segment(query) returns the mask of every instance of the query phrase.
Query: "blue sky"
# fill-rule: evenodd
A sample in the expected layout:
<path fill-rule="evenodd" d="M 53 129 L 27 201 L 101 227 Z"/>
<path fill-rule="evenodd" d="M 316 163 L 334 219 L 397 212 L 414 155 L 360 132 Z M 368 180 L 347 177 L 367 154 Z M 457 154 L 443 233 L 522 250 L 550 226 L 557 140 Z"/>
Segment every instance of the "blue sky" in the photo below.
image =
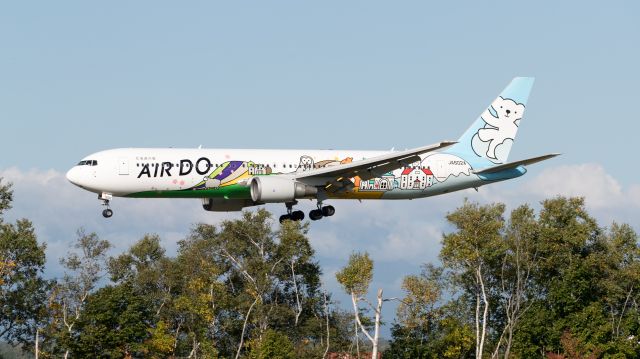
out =
<path fill-rule="evenodd" d="M 324 2 L 279 1 L 261 2 L 156 1 L 114 2 L 59 1 L 34 3 L 17 1 L 0 3 L 0 175 L 14 182 L 17 193 L 11 218 L 32 217 L 52 256 L 64 254 L 76 228 L 83 226 L 113 241 L 120 252 L 147 231 L 162 233 L 170 249 L 195 221 L 215 222 L 236 216 L 204 213 L 195 201 L 115 200 L 116 217 L 104 222 L 94 196 L 68 185 L 61 174 L 88 153 L 115 147 L 187 147 L 401 149 L 457 138 L 514 76 L 536 76 L 536 82 L 510 158 L 518 159 L 550 152 L 563 152 L 563 156 L 533 167 L 524 178 L 470 192 L 419 201 L 384 203 L 337 202 L 337 216 L 313 225 L 311 235 L 331 290 L 339 291 L 331 277 L 353 250 L 370 250 L 379 268 L 374 280 L 392 294 L 399 294 L 399 282 L 404 274 L 418 271 L 419 264 L 436 258 L 441 232 L 449 230 L 442 218 L 466 197 L 483 202 L 501 200 L 513 205 L 538 201 L 556 194 L 582 195 L 604 225 L 613 219 L 632 222 L 640 212 L 640 184 L 634 151 L 640 124 L 637 108 L 640 78 L 640 5 L 633 1 L 589 2 Z M 60 272 L 54 257 L 48 266 L 52 276 Z M 394 312 L 387 308 L 387 320 Z"/>

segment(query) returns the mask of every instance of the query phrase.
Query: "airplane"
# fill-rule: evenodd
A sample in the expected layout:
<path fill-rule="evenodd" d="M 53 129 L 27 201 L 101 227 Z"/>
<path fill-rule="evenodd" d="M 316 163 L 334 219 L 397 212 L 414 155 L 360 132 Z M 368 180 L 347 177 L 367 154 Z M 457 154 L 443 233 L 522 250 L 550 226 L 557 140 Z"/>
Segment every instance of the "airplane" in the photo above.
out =
<path fill-rule="evenodd" d="M 305 218 L 304 212 L 292 208 L 302 199 L 316 200 L 317 208 L 309 211 L 309 218 L 314 221 L 334 215 L 336 208 L 324 202 L 335 199 L 380 200 L 413 199 L 443 194 L 516 178 L 526 174 L 526 166 L 560 155 L 554 153 L 511 162 L 507 159 L 521 121 L 534 80 L 530 77 L 516 77 L 472 124 L 457 141 L 446 141 L 401 151 L 299 150 L 229 149 L 126 148 L 105 150 L 87 156 L 67 172 L 66 177 L 74 185 L 97 194 L 105 208 L 102 213 L 106 219 L 114 215 L 109 205 L 113 197 L 148 198 L 188 198 L 201 199 L 203 208 L 208 211 L 239 211 L 244 208 L 269 203 L 284 203 L 287 212 L 279 218 L 281 223 L 286 220 L 300 221 Z"/>

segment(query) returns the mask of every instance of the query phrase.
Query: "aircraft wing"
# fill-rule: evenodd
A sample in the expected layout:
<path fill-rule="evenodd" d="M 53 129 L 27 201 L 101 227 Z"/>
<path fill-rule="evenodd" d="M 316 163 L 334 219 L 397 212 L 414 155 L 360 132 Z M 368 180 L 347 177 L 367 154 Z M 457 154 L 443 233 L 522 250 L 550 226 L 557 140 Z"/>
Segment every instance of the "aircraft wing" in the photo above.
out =
<path fill-rule="evenodd" d="M 436 144 L 414 148 L 408 150 L 392 152 L 378 156 L 345 164 L 306 171 L 288 175 L 299 181 L 314 186 L 325 186 L 325 189 L 331 192 L 350 189 L 354 185 L 349 179 L 358 175 L 362 180 L 368 180 L 372 178 L 379 177 L 388 172 L 394 170 L 404 167 L 421 159 L 419 155 L 444 148 L 457 143 L 453 141 L 443 141 Z"/>
<path fill-rule="evenodd" d="M 512 162 L 507 163 L 499 165 L 478 170 L 474 170 L 473 173 L 478 174 L 483 174 L 499 172 L 505 170 L 518 167 L 522 165 L 524 166 L 532 164 L 546 160 L 560 155 L 559 153 L 552 153 L 545 155 L 531 158 Z"/>

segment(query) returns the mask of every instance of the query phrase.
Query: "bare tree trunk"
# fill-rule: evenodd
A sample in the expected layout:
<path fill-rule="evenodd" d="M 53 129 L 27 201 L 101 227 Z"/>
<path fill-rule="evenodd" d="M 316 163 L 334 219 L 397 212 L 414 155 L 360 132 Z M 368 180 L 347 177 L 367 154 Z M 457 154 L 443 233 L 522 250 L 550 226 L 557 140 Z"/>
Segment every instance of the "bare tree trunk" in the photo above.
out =
<path fill-rule="evenodd" d="M 482 330 L 480 343 L 479 352 L 480 356 L 477 358 L 481 358 L 483 354 L 483 349 L 485 338 L 489 305 L 486 294 L 484 282 L 482 277 L 481 266 L 479 266 L 477 272 L 481 290 L 482 294 L 482 298 L 484 305 L 482 324 Z"/>
<path fill-rule="evenodd" d="M 330 335 L 329 316 L 329 312 L 328 308 L 326 291 L 324 292 L 323 293 L 324 305 L 326 320 L 326 331 L 327 335 L 326 342 L 326 347 L 325 351 L 322 358 L 326 358 L 329 350 L 330 348 Z"/>
<path fill-rule="evenodd" d="M 354 337 L 356 349 L 356 354 L 358 359 L 360 357 L 359 342 L 358 332 L 358 328 L 357 319 L 356 321 L 354 317 Z"/>
<path fill-rule="evenodd" d="M 617 324 L 614 335 L 616 338 L 620 336 L 620 326 L 623 319 L 623 317 L 627 308 L 628 303 L 634 288 L 633 285 L 632 285 L 627 295 L 622 309 L 620 313 L 620 317 Z"/>
<path fill-rule="evenodd" d="M 177 326 L 175 333 L 175 338 L 173 346 L 172 354 L 175 353 L 177 347 L 179 334 L 181 328 L 182 322 L 183 321 L 180 321 Z"/>
<path fill-rule="evenodd" d="M 476 300 L 475 321 L 476 341 L 475 354 L 475 358 L 481 358 L 479 354 L 480 340 L 480 319 L 479 315 L 480 311 L 480 297 L 478 289 L 476 287 Z"/>
<path fill-rule="evenodd" d="M 366 301 L 365 299 L 357 297 L 354 292 L 352 295 L 352 301 L 354 309 L 354 314 L 356 321 L 356 331 L 359 327 L 361 330 L 369 340 L 372 345 L 372 357 L 377 358 L 379 331 L 382 303 L 383 303 L 382 294 L 382 289 L 379 289 L 377 298 L 378 298 L 377 306 L 374 308 L 371 303 L 367 302 L 370 306 L 375 312 L 374 335 L 373 337 L 371 336 L 362 323 L 359 316 L 359 312 L 357 303 L 361 300 Z"/>
<path fill-rule="evenodd" d="M 235 358 L 236 359 L 238 359 L 240 355 L 244 341 L 244 338 L 246 330 L 247 323 L 251 312 L 253 308 L 258 301 L 260 297 L 256 297 L 256 298 L 249 308 L 246 315 L 243 326 L 240 341 L 237 352 Z"/>
<path fill-rule="evenodd" d="M 506 346 L 504 356 L 505 359 L 508 359 L 510 354 L 511 344 L 512 346 L 513 334 L 513 327 L 510 327 L 509 329 Z"/>
<path fill-rule="evenodd" d="M 378 351 L 379 331 L 380 323 L 381 311 L 383 300 L 382 296 L 383 292 L 383 289 L 379 289 L 377 295 L 377 305 L 375 311 L 375 316 L 374 337 L 372 343 L 372 359 L 378 359 Z"/>
<path fill-rule="evenodd" d="M 193 337 L 193 342 L 192 349 L 188 357 L 189 358 L 193 358 L 197 357 L 197 352 L 199 345 L 199 344 L 197 341 L 196 336 Z"/>
<path fill-rule="evenodd" d="M 39 328 L 36 328 L 35 343 L 35 359 L 38 359 L 39 357 Z"/>
<path fill-rule="evenodd" d="M 299 318 L 301 314 L 303 309 L 302 308 L 299 297 L 299 293 L 294 267 L 295 262 L 293 259 L 290 264 L 295 293 L 296 297 L 296 301 L 297 309 L 295 317 L 295 326 L 297 327 L 299 320 Z"/>

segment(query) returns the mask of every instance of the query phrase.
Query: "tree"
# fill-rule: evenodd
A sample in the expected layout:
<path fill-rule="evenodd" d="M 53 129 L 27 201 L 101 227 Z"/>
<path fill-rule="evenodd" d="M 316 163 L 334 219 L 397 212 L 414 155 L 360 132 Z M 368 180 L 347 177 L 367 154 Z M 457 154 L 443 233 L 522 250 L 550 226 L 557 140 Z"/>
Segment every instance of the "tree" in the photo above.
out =
<path fill-rule="evenodd" d="M 378 288 L 377 295 L 377 302 L 375 307 L 365 298 L 368 291 L 373 275 L 373 262 L 366 251 L 365 253 L 354 253 L 350 256 L 348 264 L 340 271 L 336 275 L 337 280 L 351 297 L 352 301 L 356 326 L 356 342 L 358 329 L 367 337 L 372 346 L 372 357 L 377 358 L 378 349 L 379 333 L 382 305 L 384 300 L 382 296 L 384 291 Z M 359 302 L 364 302 L 368 304 L 369 309 L 373 310 L 374 314 L 374 331 L 372 336 L 363 323 L 360 314 Z"/>
<path fill-rule="evenodd" d="M 151 336 L 148 330 L 152 323 L 152 313 L 150 309 L 151 305 L 145 296 L 135 292 L 131 286 L 125 284 L 114 286 L 107 286 L 102 288 L 90 295 L 73 330 L 71 341 L 71 357 L 80 357 L 103 358 L 142 356 L 146 349 L 145 342 Z"/>
<path fill-rule="evenodd" d="M 0 223 L 2 223 L 3 213 L 11 208 L 11 204 L 13 200 L 13 192 L 11 189 L 12 185 L 11 183 L 3 184 L 3 179 L 4 178 L 0 177 Z"/>
<path fill-rule="evenodd" d="M 294 359 L 296 357 L 293 345 L 287 336 L 272 329 L 269 329 L 263 333 L 263 338 L 260 340 L 254 340 L 249 343 L 250 350 L 248 354 L 248 358 L 253 359 L 269 359 L 273 358 L 284 359 Z"/>
<path fill-rule="evenodd" d="M 60 348 L 64 348 L 64 359 L 68 358 L 69 352 L 68 341 L 72 334 L 75 323 L 80 319 L 80 315 L 89 295 L 93 292 L 103 275 L 105 265 L 106 253 L 112 245 L 106 240 L 102 240 L 94 233 L 87 234 L 83 229 L 79 229 L 74 247 L 75 251 L 70 252 L 66 258 L 60 259 L 60 263 L 65 269 L 65 274 L 52 293 L 52 300 L 56 302 L 52 312 L 59 324 L 57 329 L 59 333 L 50 333 L 58 338 L 58 344 Z"/>
<path fill-rule="evenodd" d="M 210 268 L 215 267 L 213 260 L 208 254 L 206 246 L 198 245 L 190 246 L 187 251 L 182 244 L 177 258 L 170 258 L 165 255 L 165 250 L 161 245 L 159 236 L 148 234 L 130 247 L 128 251 L 108 260 L 108 266 L 111 279 L 115 284 L 128 286 L 138 295 L 144 295 L 149 304 L 153 319 L 148 331 L 151 336 L 144 342 L 146 354 L 151 357 L 163 357 L 180 354 L 196 357 L 210 353 L 209 349 L 213 344 L 208 345 L 205 339 L 207 324 L 199 319 L 203 316 L 209 316 L 208 311 L 209 305 L 202 300 L 207 296 L 207 281 L 215 280 L 216 276 L 208 274 Z M 196 302 L 201 305 L 195 307 Z"/>
<path fill-rule="evenodd" d="M 441 296 L 443 288 L 442 279 L 442 269 L 426 263 L 423 268 L 421 275 L 409 275 L 404 278 L 402 282 L 402 288 L 405 292 L 405 297 L 401 300 L 397 310 L 397 318 L 398 322 L 409 330 L 418 329 L 422 332 L 426 332 L 430 324 L 434 321 L 436 305 Z M 422 344 L 423 337 L 419 340 Z"/>
<path fill-rule="evenodd" d="M 197 358 L 200 354 L 210 357 L 219 352 L 221 344 L 225 338 L 225 309 L 230 307 L 232 300 L 226 291 L 222 280 L 223 270 L 220 266 L 215 253 L 214 239 L 217 233 L 214 227 L 196 226 L 199 235 L 193 235 L 179 243 L 179 249 L 175 264 L 175 268 L 181 279 L 176 282 L 173 305 L 168 314 L 174 316 L 173 325 L 178 339 L 181 329 L 186 336 L 181 336 L 184 348 L 188 348 L 188 356 Z"/>
<path fill-rule="evenodd" d="M 455 227 L 454 232 L 443 235 L 443 246 L 440 254 L 443 264 L 442 268 L 431 268 L 430 274 L 406 277 L 404 283 L 407 294 L 399 308 L 398 322 L 394 335 L 394 342 L 401 336 L 417 339 L 421 345 L 413 347 L 413 356 L 424 355 L 448 356 L 441 348 L 445 329 L 452 323 L 463 326 L 472 322 L 475 328 L 476 356 L 481 358 L 488 350 L 493 358 L 512 356 L 515 345 L 517 355 L 528 356 L 544 354 L 546 349 L 538 343 L 545 342 L 546 348 L 559 348 L 563 328 L 587 325 L 580 322 L 595 315 L 601 323 L 603 316 L 598 310 L 599 306 L 586 304 L 585 308 L 573 314 L 570 321 L 551 314 L 550 300 L 565 300 L 566 292 L 555 298 L 547 295 L 556 291 L 549 285 L 558 282 L 558 275 L 548 276 L 543 270 L 552 272 L 562 268 L 560 258 L 580 268 L 574 275 L 579 272 L 590 273 L 597 292 L 604 285 L 602 273 L 616 261 L 608 258 L 603 249 L 612 247 L 583 209 L 581 200 L 561 198 L 544 202 L 539 219 L 530 207 L 524 205 L 513 210 L 506 223 L 503 218 L 504 204 L 481 205 L 467 202 L 446 217 Z M 433 274 L 444 271 L 441 275 L 451 283 L 448 304 L 438 306 L 418 299 L 428 292 L 427 284 L 438 285 Z M 629 280 L 616 299 L 610 297 L 611 307 L 624 311 L 626 296 L 631 288 Z M 623 231 L 625 239 L 618 242 L 630 244 L 634 237 Z M 460 311 L 457 316 L 446 309 L 452 306 Z M 539 342 L 523 345 L 525 337 Z M 423 320 L 428 313 L 434 318 L 430 322 Z M 572 258 L 572 251 L 586 259 Z M 575 288 L 564 287 L 563 291 L 571 291 Z M 544 323 L 553 323 L 551 329 Z M 435 287 L 444 290 L 443 286 Z"/>
<path fill-rule="evenodd" d="M 635 325 L 629 322 L 636 320 L 630 319 L 639 316 L 638 305 L 640 301 L 640 247 L 637 234 L 628 224 L 619 224 L 614 222 L 608 232 L 606 239 L 609 255 L 607 259 L 608 265 L 606 269 L 607 275 L 611 280 L 606 280 L 604 284 L 607 294 L 604 299 L 610 320 L 611 335 L 614 340 L 624 339 L 635 334 L 632 329 Z"/>
<path fill-rule="evenodd" d="M 538 234 L 536 242 L 538 260 L 537 269 L 533 274 L 532 286 L 540 295 L 531 303 L 531 309 L 522 316 L 520 330 L 515 334 L 514 349 L 521 356 L 543 355 L 548 352 L 558 352 L 562 350 L 561 337 L 566 330 L 570 330 L 577 341 L 599 345 L 607 335 L 607 320 L 602 299 L 607 295 L 605 287 L 607 272 L 607 242 L 602 230 L 586 210 L 582 198 L 557 197 L 542 202 L 542 208 L 538 216 Z"/>
<path fill-rule="evenodd" d="M 505 249 L 499 270 L 495 275 L 499 280 L 496 311 L 496 329 L 500 334 L 495 345 L 492 357 L 497 358 L 501 351 L 505 359 L 510 357 L 515 332 L 523 315 L 528 311 L 535 299 L 539 297 L 533 278 L 537 270 L 540 258 L 538 254 L 538 241 L 540 229 L 536 220 L 533 210 L 526 205 L 524 205 L 512 210 L 503 239 Z"/>
<path fill-rule="evenodd" d="M 11 207 L 13 196 L 10 184 L 3 184 L 0 178 L 0 283 L 0 337 L 10 343 L 20 343 L 30 348 L 35 339 L 38 323 L 41 319 L 51 282 L 46 280 L 42 276 L 45 263 L 45 251 L 46 245 L 38 243 L 32 224 L 28 219 L 17 220 L 15 224 L 4 222 L 2 214 Z"/>
<path fill-rule="evenodd" d="M 149 302 L 153 317 L 147 330 L 149 337 L 143 342 L 147 356 L 163 357 L 172 355 L 190 357 L 239 356 L 250 347 L 261 346 L 267 331 L 273 330 L 288 337 L 298 356 L 316 356 L 326 351 L 325 340 L 330 335 L 337 346 L 343 343 L 336 312 L 325 315 L 324 299 L 320 289 L 320 270 L 313 258 L 313 251 L 306 236 L 307 225 L 289 221 L 274 230 L 268 211 L 260 210 L 255 212 L 245 212 L 241 219 L 223 222 L 219 228 L 205 224 L 195 225 L 190 234 L 178 243 L 178 255 L 173 259 L 165 255 L 158 236 L 148 235 L 132 246 L 128 251 L 109 260 L 109 272 L 115 284 L 128 286 L 138 295 L 144 295 Z M 327 334 L 327 319 L 330 326 Z M 250 338 L 250 345 L 245 339 Z"/>
<path fill-rule="evenodd" d="M 490 304 L 490 296 L 489 289 L 495 285 L 496 278 L 492 276 L 492 270 L 500 260 L 505 250 L 501 235 L 504 225 L 503 213 L 505 208 L 504 204 L 495 204 L 483 206 L 465 201 L 464 205 L 448 215 L 447 220 L 456 227 L 457 231 L 443 236 L 443 245 L 440 256 L 444 266 L 452 271 L 455 280 L 464 288 L 465 292 L 471 295 L 475 304 L 475 313 L 474 318 L 476 338 L 476 350 L 475 357 L 479 359 L 483 356 L 488 327 Z"/>
<path fill-rule="evenodd" d="M 273 329 L 286 334 L 301 345 L 314 347 L 324 332 L 323 310 L 321 295 L 319 288 L 320 268 L 313 260 L 313 252 L 306 237 L 307 226 L 296 222 L 286 221 L 277 232 L 272 229 L 271 215 L 263 209 L 254 212 L 244 212 L 242 219 L 222 222 L 220 231 L 216 233 L 205 226 L 198 226 L 197 233 L 208 233 L 213 239 L 213 246 L 219 268 L 223 268 L 222 277 L 228 292 L 233 301 L 230 311 L 243 321 L 239 322 L 239 336 L 235 357 L 239 356 L 244 345 L 244 337 L 261 338 L 266 329 Z M 296 328 L 301 329 L 303 339 L 296 335 Z"/>
<path fill-rule="evenodd" d="M 406 293 L 398 308 L 396 321 L 391 330 L 392 338 L 389 349 L 384 352 L 384 358 L 466 358 L 472 356 L 473 350 L 474 335 L 466 315 L 468 311 L 465 307 L 468 302 L 452 299 L 445 304 L 441 303 L 443 293 L 445 293 L 450 279 L 442 267 L 426 264 L 419 275 L 409 275 L 404 278 L 402 287 Z"/>

